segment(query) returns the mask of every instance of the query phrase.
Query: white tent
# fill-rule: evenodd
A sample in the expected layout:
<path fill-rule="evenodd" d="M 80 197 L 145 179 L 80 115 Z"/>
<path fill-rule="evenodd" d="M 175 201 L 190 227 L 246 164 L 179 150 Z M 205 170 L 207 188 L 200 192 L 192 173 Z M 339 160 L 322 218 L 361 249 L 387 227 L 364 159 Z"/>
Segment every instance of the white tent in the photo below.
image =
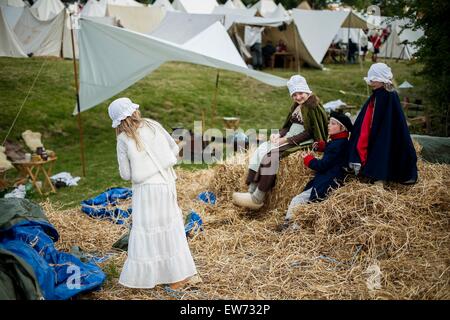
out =
<path fill-rule="evenodd" d="M 81 11 L 81 16 L 86 17 L 104 17 L 106 14 L 107 5 L 106 0 L 88 0 L 86 4 L 84 6 Z"/>
<path fill-rule="evenodd" d="M 263 17 L 265 17 L 277 10 L 277 6 L 273 0 L 260 0 L 260 1 L 253 5 L 251 8 L 257 9 L 258 13 Z"/>
<path fill-rule="evenodd" d="M 166 11 L 173 11 L 175 10 L 169 0 L 156 0 L 153 4 L 153 6 L 157 6 L 162 8 Z"/>
<path fill-rule="evenodd" d="M 409 26 L 409 21 L 406 19 L 399 19 L 392 21 L 388 19 L 384 19 L 384 24 L 390 24 L 391 28 L 391 33 L 388 37 L 386 41 L 380 46 L 380 52 L 377 56 L 381 57 L 410 60 L 415 53 L 417 52 L 417 48 L 414 42 L 421 38 L 424 34 L 423 30 L 413 30 L 410 28 L 405 28 L 405 26 Z"/>
<path fill-rule="evenodd" d="M 0 6 L 0 56 L 17 57 L 27 57 L 24 51 L 20 42 L 17 38 L 14 32 L 10 26 L 6 21 L 3 11 L 4 6 Z"/>
<path fill-rule="evenodd" d="M 271 18 L 283 18 L 291 16 L 280 2 L 277 6 L 276 10 L 270 13 L 266 14 L 266 16 L 264 17 Z"/>
<path fill-rule="evenodd" d="M 23 7 L 25 6 L 25 2 L 24 4 L 23 0 L 0 0 L 0 5 L 5 6 L 19 7 Z"/>
<path fill-rule="evenodd" d="M 117 23 L 120 23 L 121 26 L 130 30 L 143 33 L 147 33 L 152 31 L 158 26 L 165 16 L 166 12 L 162 7 L 156 6 L 145 7 L 123 6 L 107 5 L 107 16 L 115 18 Z"/>
<path fill-rule="evenodd" d="M 6 21 L 9 25 L 11 29 L 15 29 L 14 28 L 16 24 L 23 12 L 24 8 L 25 7 L 5 6 L 2 5 L 3 14 Z"/>
<path fill-rule="evenodd" d="M 219 4 L 214 0 L 175 0 L 172 4 L 173 8 L 176 10 L 187 13 L 208 14 L 212 13 L 214 9 Z"/>
<path fill-rule="evenodd" d="M 59 0 L 37 0 L 31 7 L 31 11 L 35 16 L 37 18 L 40 20 L 45 21 L 49 20 L 56 16 L 62 11 L 63 11 L 65 7 L 63 3 Z"/>
<path fill-rule="evenodd" d="M 63 57 L 66 58 L 73 59 L 72 39 L 71 30 L 71 25 L 73 28 L 74 45 L 75 53 L 75 57 L 77 60 L 79 56 L 78 41 L 78 16 L 72 15 L 71 18 L 67 9 L 65 15 L 65 23 L 64 23 L 62 51 Z"/>
<path fill-rule="evenodd" d="M 228 29 L 233 25 L 231 24 L 236 23 L 236 21 L 240 21 L 250 19 L 254 17 L 256 13 L 256 9 L 237 9 L 239 8 L 231 9 L 223 6 L 219 6 L 214 8 L 213 14 L 218 14 L 223 15 L 225 16 L 225 20 L 224 25 L 226 29 Z"/>
<path fill-rule="evenodd" d="M 306 1 L 303 1 L 300 3 L 299 4 L 297 7 L 298 9 L 311 10 L 312 10 L 311 6 L 309 5 L 308 1 L 304 0 Z"/>
<path fill-rule="evenodd" d="M 182 44 L 185 43 L 208 28 L 215 23 L 222 20 L 223 16 L 219 15 L 191 14 L 180 12 L 168 12 L 157 28 L 148 34 L 155 37 L 178 44 Z M 184 26 L 181 29 L 180 26 Z"/>
<path fill-rule="evenodd" d="M 238 8 L 234 5 L 232 0 L 227 0 L 227 2 L 222 6 L 230 9 L 234 9 Z"/>
<path fill-rule="evenodd" d="M 232 0 L 233 4 L 235 7 L 235 8 L 239 9 L 243 9 L 246 8 L 246 7 L 241 0 Z"/>
<path fill-rule="evenodd" d="M 60 56 L 63 38 L 63 27 L 65 16 L 65 9 L 51 19 L 46 21 L 42 21 L 35 17 L 30 8 L 25 7 L 23 13 L 15 26 L 14 30 L 24 49 L 27 54 L 31 53 L 36 56 Z"/>
<path fill-rule="evenodd" d="M 86 19 L 81 19 L 81 28 L 79 32 L 80 50 L 80 110 L 84 111 L 91 108 L 127 88 L 153 71 L 166 61 L 181 61 L 239 72 L 250 76 L 271 85 L 280 86 L 285 86 L 286 80 L 278 77 L 249 69 L 245 66 L 235 63 L 237 52 L 233 45 L 227 42 L 226 38 L 218 35 L 221 33 L 225 35 L 226 31 L 220 23 L 216 22 L 205 30 L 182 45 L 180 45 L 151 36 L 131 31 L 121 28 L 102 25 Z"/>
<path fill-rule="evenodd" d="M 109 5 L 122 6 L 129 6 L 140 7 L 144 7 L 145 5 L 136 1 L 132 0 L 107 0 L 107 4 Z"/>
<path fill-rule="evenodd" d="M 321 63 L 332 41 L 341 27 L 360 28 L 366 28 L 368 23 L 350 11 L 307 10 L 293 9 L 292 14 L 300 40 L 298 44 L 301 58 L 312 67 L 322 68 Z"/>

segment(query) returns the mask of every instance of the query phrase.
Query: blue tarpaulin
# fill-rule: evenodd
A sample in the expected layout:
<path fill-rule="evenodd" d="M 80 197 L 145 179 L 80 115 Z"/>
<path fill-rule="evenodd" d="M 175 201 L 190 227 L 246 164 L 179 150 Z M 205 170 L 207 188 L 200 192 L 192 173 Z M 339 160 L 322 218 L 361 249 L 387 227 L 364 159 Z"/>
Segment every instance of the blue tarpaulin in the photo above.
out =
<path fill-rule="evenodd" d="M 187 215 L 186 219 L 185 230 L 186 236 L 192 235 L 192 233 L 195 233 L 204 230 L 202 226 L 203 222 L 201 218 L 196 212 L 191 210 L 191 212 Z"/>
<path fill-rule="evenodd" d="M 198 195 L 197 198 L 199 200 L 205 203 L 214 205 L 216 202 L 216 197 L 214 193 L 209 191 L 205 192 L 203 192 Z"/>
<path fill-rule="evenodd" d="M 84 263 L 74 256 L 64 252 L 59 252 L 54 246 L 54 242 L 58 241 L 59 236 L 57 231 L 53 225 L 43 219 L 36 219 L 30 216 L 29 218 L 14 222 L 15 217 L 8 227 L 9 222 L 3 224 L 7 229 L 0 228 L 0 249 L 8 251 L 18 256 L 26 262 L 33 270 L 38 281 L 40 288 L 45 299 L 56 300 L 63 300 L 68 299 L 80 293 L 90 291 L 100 287 L 107 277 L 100 268 L 92 263 Z M 28 203 L 24 203 L 23 207 L 27 209 Z M 19 201 L 29 201 L 24 198 Z"/>
<path fill-rule="evenodd" d="M 132 197 L 132 190 L 128 188 L 110 188 L 96 197 L 89 199 L 81 201 L 81 210 L 85 213 L 92 217 L 101 218 L 106 218 L 118 224 L 123 224 L 133 211 L 131 207 L 126 211 L 119 208 L 107 209 L 107 206 L 112 206 L 116 205 L 119 199 L 122 200 L 127 199 Z"/>

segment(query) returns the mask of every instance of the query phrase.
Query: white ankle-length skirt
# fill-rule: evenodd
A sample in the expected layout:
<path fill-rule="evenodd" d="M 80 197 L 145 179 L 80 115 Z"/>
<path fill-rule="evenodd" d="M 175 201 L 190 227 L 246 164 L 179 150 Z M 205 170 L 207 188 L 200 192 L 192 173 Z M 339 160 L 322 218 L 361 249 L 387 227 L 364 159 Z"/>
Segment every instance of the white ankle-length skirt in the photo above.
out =
<path fill-rule="evenodd" d="M 119 283 L 125 286 L 135 288 L 152 288 L 159 284 L 168 284 L 183 280 L 196 274 L 196 269 L 185 234 L 182 213 L 177 203 L 175 184 L 142 184 L 133 186 L 132 209 L 132 226 L 129 238 L 128 249 L 128 256 L 120 276 Z"/>

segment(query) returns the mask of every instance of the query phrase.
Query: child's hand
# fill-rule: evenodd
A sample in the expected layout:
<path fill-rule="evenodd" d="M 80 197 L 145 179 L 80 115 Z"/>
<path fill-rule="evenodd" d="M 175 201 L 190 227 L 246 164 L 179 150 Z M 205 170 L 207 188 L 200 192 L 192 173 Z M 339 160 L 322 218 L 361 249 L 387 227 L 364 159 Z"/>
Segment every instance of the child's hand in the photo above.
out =
<path fill-rule="evenodd" d="M 271 134 L 270 139 L 271 142 L 276 144 L 276 142 L 277 144 L 280 137 L 280 135 L 278 134 Z"/>
<path fill-rule="evenodd" d="M 304 151 L 303 150 L 300 154 L 301 158 L 303 159 L 309 155 L 310 154 Z"/>

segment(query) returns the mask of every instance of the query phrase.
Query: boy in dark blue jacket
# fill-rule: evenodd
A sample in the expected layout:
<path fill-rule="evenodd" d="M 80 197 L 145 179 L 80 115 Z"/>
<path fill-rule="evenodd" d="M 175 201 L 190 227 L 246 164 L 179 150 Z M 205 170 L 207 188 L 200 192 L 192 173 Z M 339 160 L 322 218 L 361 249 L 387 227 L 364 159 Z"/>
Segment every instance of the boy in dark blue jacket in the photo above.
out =
<path fill-rule="evenodd" d="M 302 151 L 301 155 L 306 166 L 316 171 L 315 177 L 307 184 L 302 193 L 292 199 L 285 217 L 285 220 L 280 229 L 285 229 L 289 227 L 291 221 L 294 208 L 301 204 L 305 204 L 311 201 L 319 201 L 325 199 L 330 188 L 336 189 L 341 185 L 345 175 L 343 168 L 347 165 L 348 155 L 348 138 L 353 126 L 351 120 L 346 115 L 336 112 L 331 112 L 330 118 L 328 126 L 329 142 L 321 141 L 314 144 L 313 149 L 320 152 L 324 152 L 322 159 L 317 159 L 312 155 Z"/>

